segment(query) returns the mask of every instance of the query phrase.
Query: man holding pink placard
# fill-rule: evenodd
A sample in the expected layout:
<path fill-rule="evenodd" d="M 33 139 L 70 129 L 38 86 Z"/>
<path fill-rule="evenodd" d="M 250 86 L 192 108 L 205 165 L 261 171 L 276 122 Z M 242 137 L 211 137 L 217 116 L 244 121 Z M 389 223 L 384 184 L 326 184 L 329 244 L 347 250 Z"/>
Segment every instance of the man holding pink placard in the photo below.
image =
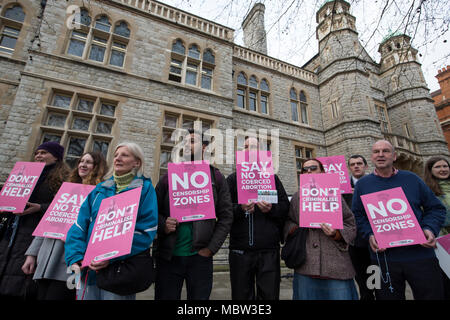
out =
<path fill-rule="evenodd" d="M 372 263 L 380 265 L 382 278 L 381 287 L 376 289 L 376 299 L 405 299 L 405 280 L 411 287 L 415 299 L 443 299 L 442 279 L 438 262 L 433 249 L 441 226 L 444 221 L 446 212 L 445 208 L 421 179 L 413 173 L 395 169 L 393 164 L 396 159 L 396 154 L 393 146 L 387 140 L 380 140 L 373 145 L 371 159 L 375 167 L 374 173 L 361 178 L 355 186 L 352 204 L 352 208 L 357 222 L 358 230 L 364 239 L 370 242 Z M 422 240 L 417 238 L 417 233 L 411 234 L 405 234 L 420 226 Z M 389 191 L 381 193 L 381 197 L 374 201 L 366 196 L 372 193 L 376 195 L 382 191 Z M 392 233 L 394 237 L 389 237 L 387 243 L 383 240 L 383 236 Z M 365 211 L 364 199 L 368 200 Z M 404 194 L 396 193 L 400 188 Z M 369 217 L 372 221 L 373 229 Z"/>
<path fill-rule="evenodd" d="M 180 222 L 185 222 L 202 220 L 215 219 L 215 212 L 211 178 L 210 166 L 208 161 L 193 161 L 195 162 L 168 163 L 168 175 L 170 206 L 170 216 Z"/>
<path fill-rule="evenodd" d="M 213 255 L 220 249 L 228 234 L 233 220 L 231 201 L 227 185 L 224 177 L 217 168 L 202 162 L 203 152 L 207 145 L 203 138 L 202 133 L 191 129 L 185 137 L 184 144 L 184 161 L 193 161 L 183 169 L 170 171 L 176 175 L 171 177 L 167 174 L 161 177 L 155 189 L 158 201 L 158 236 L 154 245 L 154 255 L 156 263 L 155 300 L 180 300 L 184 281 L 186 281 L 187 295 L 187 300 L 208 300 L 211 293 L 213 281 Z M 186 206 L 187 213 L 178 208 L 191 202 L 191 206 Z M 212 209 L 207 207 L 214 204 L 215 218 Z M 199 206 L 194 210 L 194 203 Z"/>
<path fill-rule="evenodd" d="M 232 300 L 275 300 L 279 299 L 280 283 L 280 243 L 282 239 L 282 230 L 289 207 L 289 201 L 281 180 L 273 172 L 271 155 L 269 151 L 259 150 L 257 137 L 246 137 L 244 144 L 244 151 L 237 151 L 236 172 L 231 174 L 227 178 L 233 204 L 233 212 L 234 218 L 230 233 L 230 246 L 229 257 Z"/>

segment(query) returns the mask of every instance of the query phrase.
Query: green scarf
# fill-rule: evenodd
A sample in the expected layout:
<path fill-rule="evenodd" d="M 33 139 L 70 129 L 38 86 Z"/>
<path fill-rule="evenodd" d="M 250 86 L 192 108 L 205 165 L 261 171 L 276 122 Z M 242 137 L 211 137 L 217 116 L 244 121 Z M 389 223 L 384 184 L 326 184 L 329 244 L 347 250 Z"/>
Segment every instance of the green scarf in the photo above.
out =
<path fill-rule="evenodd" d="M 113 174 L 114 180 L 116 184 L 116 193 L 118 193 L 126 188 L 131 183 L 135 176 L 135 173 L 131 172 L 128 173 L 121 176 L 117 176 L 115 173 Z"/>
<path fill-rule="evenodd" d="M 442 180 L 438 182 L 442 192 L 444 193 L 445 197 L 443 197 L 445 202 L 447 203 L 445 203 L 449 208 L 450 206 L 450 180 Z"/>

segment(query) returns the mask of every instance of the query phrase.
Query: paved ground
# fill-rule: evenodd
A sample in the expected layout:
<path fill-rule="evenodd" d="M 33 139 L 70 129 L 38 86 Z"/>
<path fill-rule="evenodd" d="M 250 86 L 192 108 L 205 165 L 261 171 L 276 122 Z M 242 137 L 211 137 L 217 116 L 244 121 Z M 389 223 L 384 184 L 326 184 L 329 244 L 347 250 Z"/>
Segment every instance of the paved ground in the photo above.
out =
<path fill-rule="evenodd" d="M 227 271 L 218 271 L 213 274 L 214 281 L 211 296 L 211 300 L 231 300 L 231 292 L 229 274 Z M 282 270 L 282 279 L 280 289 L 280 300 L 292 300 L 292 270 L 284 268 Z M 137 300 L 154 300 L 154 289 L 153 284 L 150 289 L 137 295 Z M 410 287 L 407 284 L 406 293 L 407 300 L 412 300 L 412 296 Z M 182 296 L 182 300 L 186 300 L 186 294 L 185 289 L 183 286 Z"/>

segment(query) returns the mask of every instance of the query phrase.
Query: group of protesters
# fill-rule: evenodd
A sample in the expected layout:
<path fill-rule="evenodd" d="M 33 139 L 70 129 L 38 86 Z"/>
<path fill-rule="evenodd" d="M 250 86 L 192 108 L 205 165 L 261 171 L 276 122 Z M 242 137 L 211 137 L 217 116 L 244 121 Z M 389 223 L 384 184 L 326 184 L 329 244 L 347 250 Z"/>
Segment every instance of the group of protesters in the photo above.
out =
<path fill-rule="evenodd" d="M 0 216 L 0 299 L 75 300 L 136 300 L 136 294 L 121 295 L 101 288 L 97 285 L 96 274 L 110 264 L 111 260 L 91 261 L 88 267 L 81 266 L 102 200 L 120 193 L 142 187 L 130 254 L 113 259 L 123 261 L 150 249 L 155 263 L 154 287 L 156 300 L 179 300 L 185 283 L 188 300 L 209 300 L 213 285 L 213 258 L 229 235 L 229 265 L 232 300 L 279 300 L 281 273 L 280 247 L 299 228 L 299 196 L 296 192 L 290 200 L 278 175 L 273 175 L 278 199 L 275 204 L 263 200 L 239 205 L 236 171 L 226 178 L 217 168 L 210 166 L 213 198 L 216 218 L 181 223 L 170 214 L 169 175 L 164 174 L 154 188 L 151 179 L 144 176 L 144 154 L 140 146 L 132 142 L 120 143 L 114 150 L 113 162 L 109 167 L 101 153 L 89 152 L 82 155 L 71 172 L 63 160 L 64 148 L 56 142 L 46 142 L 38 146 L 34 154 L 34 161 L 46 164 L 23 213 L 17 214 L 2 212 Z M 449 279 L 441 269 L 435 253 L 436 237 L 450 233 L 450 172 L 448 160 L 444 157 L 431 157 L 424 166 L 424 181 L 414 173 L 394 168 L 395 148 L 387 141 L 381 140 L 372 145 L 371 160 L 375 169 L 369 175 L 367 159 L 360 155 L 350 155 L 347 160 L 353 193 L 342 195 L 343 229 L 335 229 L 323 222 L 318 228 L 305 228 L 304 262 L 295 268 L 292 286 L 294 300 L 405 300 L 405 282 L 410 285 L 414 299 L 449 299 Z M 362 203 L 360 196 L 396 187 L 402 188 L 426 238 L 423 244 L 384 249 L 379 248 Z M 64 181 L 95 185 L 81 206 L 77 219 L 67 234 L 66 241 L 32 236 L 34 230 Z M 201 159 L 207 145 L 200 133 L 190 130 L 184 152 L 191 157 L 187 160 Z M 301 174 L 326 173 L 320 160 L 313 158 L 302 163 Z M 379 266 L 382 280 L 378 289 L 368 285 L 370 265 Z M 244 149 L 248 151 L 260 150 L 256 137 L 246 137 Z M 76 288 L 68 287 L 68 277 L 78 273 L 80 285 Z"/>

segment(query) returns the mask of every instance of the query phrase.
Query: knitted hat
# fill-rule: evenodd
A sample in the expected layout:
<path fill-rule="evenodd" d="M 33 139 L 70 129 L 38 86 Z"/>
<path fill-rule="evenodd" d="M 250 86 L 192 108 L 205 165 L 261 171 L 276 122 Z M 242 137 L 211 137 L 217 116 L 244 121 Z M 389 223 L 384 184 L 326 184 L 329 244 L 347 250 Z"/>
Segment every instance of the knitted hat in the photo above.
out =
<path fill-rule="evenodd" d="M 62 146 L 58 143 L 53 141 L 49 141 L 44 143 L 39 146 L 38 146 L 36 150 L 45 150 L 52 154 L 57 160 L 62 161 L 64 153 L 64 147 Z"/>

